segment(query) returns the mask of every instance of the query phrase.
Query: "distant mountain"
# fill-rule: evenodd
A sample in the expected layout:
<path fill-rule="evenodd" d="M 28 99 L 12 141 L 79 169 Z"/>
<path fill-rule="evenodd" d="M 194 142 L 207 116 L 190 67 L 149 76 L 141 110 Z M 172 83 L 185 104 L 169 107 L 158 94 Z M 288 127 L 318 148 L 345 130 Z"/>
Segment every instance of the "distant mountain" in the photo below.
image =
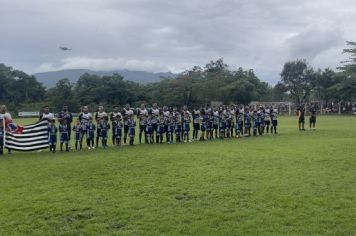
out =
<path fill-rule="evenodd" d="M 69 70 L 63 70 L 46 72 L 38 73 L 34 74 L 38 81 L 48 88 L 54 87 L 59 80 L 65 78 L 69 79 L 73 83 L 77 82 L 80 76 L 85 73 L 94 74 L 100 76 L 109 76 L 113 74 L 113 73 L 117 73 L 123 76 L 125 80 L 129 80 L 143 84 L 149 83 L 156 82 L 160 81 L 162 77 L 175 77 L 176 75 L 170 72 L 165 72 L 155 73 L 143 71 L 120 70 L 106 71 L 94 71 L 86 69 L 71 69 Z"/>

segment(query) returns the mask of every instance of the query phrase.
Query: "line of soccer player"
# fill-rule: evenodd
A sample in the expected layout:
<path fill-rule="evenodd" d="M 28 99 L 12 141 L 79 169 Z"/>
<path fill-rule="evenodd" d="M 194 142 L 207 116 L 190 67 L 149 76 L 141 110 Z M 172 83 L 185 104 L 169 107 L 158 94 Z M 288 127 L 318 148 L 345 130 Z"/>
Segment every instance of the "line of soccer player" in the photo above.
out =
<path fill-rule="evenodd" d="M 64 150 L 69 151 L 70 147 L 69 145 L 72 131 L 74 134 L 75 150 L 82 150 L 84 139 L 89 150 L 99 147 L 99 141 L 101 141 L 100 145 L 104 148 L 108 148 L 109 131 L 112 130 L 112 144 L 116 146 L 120 146 L 129 142 L 130 145 L 134 145 L 137 124 L 138 128 L 139 143 L 171 143 L 190 142 L 190 133 L 192 129 L 192 140 L 206 140 L 255 136 L 261 136 L 265 133 L 277 134 L 278 117 L 278 111 L 269 107 L 265 107 L 261 106 L 257 109 L 250 109 L 249 107 L 227 106 L 195 108 L 190 112 L 185 105 L 180 112 L 176 107 L 169 109 L 165 105 L 161 110 L 155 103 L 150 110 L 143 104 L 139 109 L 135 110 L 128 105 L 120 112 L 118 107 L 115 107 L 113 112 L 108 115 L 104 110 L 103 106 L 99 106 L 94 118 L 88 107 L 84 106 L 80 114 L 73 127 L 71 125 L 73 118 L 72 114 L 68 111 L 68 107 L 64 106 L 62 111 L 58 115 L 59 127 L 56 126 L 53 114 L 49 112 L 49 108 L 45 107 L 44 111 L 41 115 L 40 119 L 46 119 L 50 121 L 48 129 L 50 152 L 56 152 L 57 134 L 59 132 L 60 151 Z"/>

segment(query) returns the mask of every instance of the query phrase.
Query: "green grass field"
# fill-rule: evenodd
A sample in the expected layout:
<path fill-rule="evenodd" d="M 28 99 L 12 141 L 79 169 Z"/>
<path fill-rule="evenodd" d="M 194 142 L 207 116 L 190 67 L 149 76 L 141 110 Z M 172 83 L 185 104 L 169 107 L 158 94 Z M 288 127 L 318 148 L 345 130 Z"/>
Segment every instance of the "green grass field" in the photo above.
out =
<path fill-rule="evenodd" d="M 269 235 L 356 235 L 356 117 L 338 117 L 319 117 L 316 131 L 298 132 L 296 126 L 296 118 L 280 118 L 279 135 L 219 141 L 197 142 L 186 144 L 136 145 L 89 151 L 51 154 L 47 151 L 30 153 L 17 153 L 0 157 L 0 235 Z"/>

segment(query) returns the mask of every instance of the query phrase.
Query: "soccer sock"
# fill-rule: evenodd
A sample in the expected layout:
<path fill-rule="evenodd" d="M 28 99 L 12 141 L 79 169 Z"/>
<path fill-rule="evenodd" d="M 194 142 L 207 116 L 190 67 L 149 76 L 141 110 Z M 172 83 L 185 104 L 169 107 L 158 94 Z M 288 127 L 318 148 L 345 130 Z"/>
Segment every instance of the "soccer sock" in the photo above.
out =
<path fill-rule="evenodd" d="M 99 136 L 97 136 L 96 139 L 96 147 L 98 147 L 99 141 Z"/>
<path fill-rule="evenodd" d="M 69 149 L 69 145 L 70 144 L 66 143 L 66 150 L 68 153 Z"/>
<path fill-rule="evenodd" d="M 63 151 L 63 143 L 61 143 L 60 146 L 60 150 Z"/>

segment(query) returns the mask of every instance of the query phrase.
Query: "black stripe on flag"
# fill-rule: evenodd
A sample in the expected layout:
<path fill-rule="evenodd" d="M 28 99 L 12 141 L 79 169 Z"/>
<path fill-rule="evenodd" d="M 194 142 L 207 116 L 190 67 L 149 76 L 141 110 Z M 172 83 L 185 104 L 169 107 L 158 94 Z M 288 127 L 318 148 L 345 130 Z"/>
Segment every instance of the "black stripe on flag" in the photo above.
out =
<path fill-rule="evenodd" d="M 19 151 L 32 151 L 41 149 L 48 148 L 49 144 L 48 143 L 48 121 L 40 121 L 30 125 L 24 126 L 23 133 L 19 134 L 15 134 L 10 132 L 6 132 L 5 141 L 5 147 L 12 150 Z"/>

